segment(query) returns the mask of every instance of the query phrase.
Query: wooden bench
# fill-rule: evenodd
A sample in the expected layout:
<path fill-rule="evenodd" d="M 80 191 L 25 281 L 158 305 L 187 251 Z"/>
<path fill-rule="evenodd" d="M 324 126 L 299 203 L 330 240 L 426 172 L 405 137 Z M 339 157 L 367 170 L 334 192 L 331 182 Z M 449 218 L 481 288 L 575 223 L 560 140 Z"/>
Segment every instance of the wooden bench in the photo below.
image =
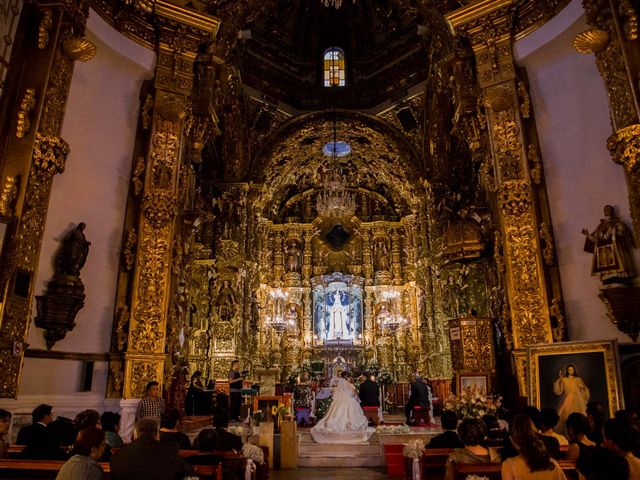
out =
<path fill-rule="evenodd" d="M 420 478 L 423 480 L 440 480 L 444 479 L 446 468 L 446 462 L 450 454 L 455 450 L 451 448 L 444 448 L 432 449 L 426 448 L 420 460 Z"/>
<path fill-rule="evenodd" d="M 478 463 L 476 464 L 454 464 L 454 480 L 466 480 L 469 475 L 476 475 L 480 477 L 486 477 L 490 480 L 501 480 L 501 463 Z M 578 480 L 579 475 L 574 462 L 565 460 L 563 460 L 558 462 L 568 480 Z"/>

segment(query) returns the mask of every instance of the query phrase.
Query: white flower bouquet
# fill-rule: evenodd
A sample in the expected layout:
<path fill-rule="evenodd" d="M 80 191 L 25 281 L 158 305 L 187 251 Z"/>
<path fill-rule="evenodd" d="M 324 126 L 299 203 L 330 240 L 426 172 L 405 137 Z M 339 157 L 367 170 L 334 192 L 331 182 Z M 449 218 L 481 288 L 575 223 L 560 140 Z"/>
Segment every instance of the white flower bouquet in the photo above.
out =
<path fill-rule="evenodd" d="M 468 417 L 479 418 L 487 414 L 496 415 L 502 404 L 502 396 L 486 396 L 478 394 L 463 394 L 457 396 L 452 396 L 446 399 L 444 405 L 444 409 L 454 411 L 460 419 Z"/>
<path fill-rule="evenodd" d="M 423 440 L 419 439 L 409 441 L 404 447 L 403 452 L 404 456 L 410 458 L 415 459 L 419 459 L 422 455 L 425 448 L 425 444 Z"/>
<path fill-rule="evenodd" d="M 406 434 L 411 433 L 410 427 L 406 425 L 381 425 L 376 428 L 376 432 L 379 434 Z"/>
<path fill-rule="evenodd" d="M 264 453 L 262 449 L 254 445 L 249 443 L 245 443 L 242 448 L 242 453 L 244 457 L 250 459 L 256 463 L 260 464 L 264 464 Z"/>

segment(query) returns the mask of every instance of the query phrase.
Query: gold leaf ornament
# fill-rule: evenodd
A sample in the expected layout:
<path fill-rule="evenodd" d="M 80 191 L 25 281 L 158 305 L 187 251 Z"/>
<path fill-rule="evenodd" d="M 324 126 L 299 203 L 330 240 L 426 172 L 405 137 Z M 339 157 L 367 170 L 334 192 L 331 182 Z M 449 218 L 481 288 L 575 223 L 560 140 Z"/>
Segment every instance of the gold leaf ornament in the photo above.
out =
<path fill-rule="evenodd" d="M 591 29 L 579 34 L 574 38 L 573 45 L 577 52 L 583 54 L 589 54 L 596 53 L 604 49 L 609 42 L 609 35 L 607 31 L 598 29 Z"/>
<path fill-rule="evenodd" d="M 496 88 L 488 91 L 485 95 L 482 102 L 484 106 L 495 112 L 503 111 L 510 107 L 514 103 L 514 99 L 512 93 L 508 89 L 504 88 Z"/>
<path fill-rule="evenodd" d="M 95 55 L 97 51 L 95 44 L 83 37 L 73 37 L 64 41 L 63 46 L 63 51 L 67 56 L 75 61 L 79 61 L 86 62 L 92 59 Z"/>

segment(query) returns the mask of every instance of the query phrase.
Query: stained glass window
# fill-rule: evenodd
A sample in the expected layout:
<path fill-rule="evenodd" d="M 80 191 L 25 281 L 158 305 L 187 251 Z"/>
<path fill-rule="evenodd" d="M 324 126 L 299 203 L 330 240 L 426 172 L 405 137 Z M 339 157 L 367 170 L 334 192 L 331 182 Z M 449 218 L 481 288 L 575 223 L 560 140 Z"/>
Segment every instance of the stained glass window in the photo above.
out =
<path fill-rule="evenodd" d="M 324 52 L 324 87 L 340 87 L 345 86 L 345 57 L 342 49 L 335 47 L 331 47 Z"/>

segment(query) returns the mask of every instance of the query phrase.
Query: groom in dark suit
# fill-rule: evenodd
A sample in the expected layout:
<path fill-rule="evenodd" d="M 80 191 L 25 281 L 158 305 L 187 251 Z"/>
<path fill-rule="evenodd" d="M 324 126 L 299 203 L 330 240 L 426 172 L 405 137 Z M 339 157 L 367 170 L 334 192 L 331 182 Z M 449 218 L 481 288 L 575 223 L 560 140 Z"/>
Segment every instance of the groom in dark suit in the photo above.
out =
<path fill-rule="evenodd" d="M 417 374 L 413 374 L 410 389 L 410 395 L 405 408 L 406 424 L 411 426 L 411 415 L 414 407 L 419 406 L 423 408 L 430 408 L 429 401 L 429 388 L 426 383 L 422 381 L 421 377 Z"/>
<path fill-rule="evenodd" d="M 366 379 L 360 386 L 358 394 L 360 401 L 360 405 L 363 407 L 380 407 L 380 390 L 378 384 L 372 379 L 372 375 L 369 373 L 365 373 Z"/>

